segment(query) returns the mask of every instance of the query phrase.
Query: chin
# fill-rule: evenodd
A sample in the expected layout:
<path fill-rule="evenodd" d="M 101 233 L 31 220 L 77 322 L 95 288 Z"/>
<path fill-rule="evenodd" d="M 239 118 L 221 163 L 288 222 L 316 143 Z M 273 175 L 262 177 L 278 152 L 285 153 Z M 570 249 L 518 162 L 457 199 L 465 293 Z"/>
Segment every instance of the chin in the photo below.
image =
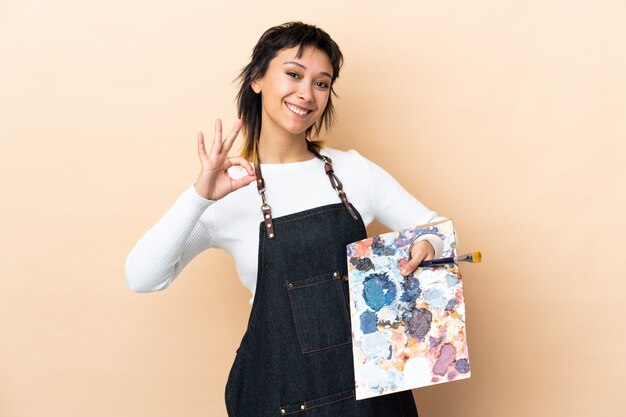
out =
<path fill-rule="evenodd" d="M 311 124 L 295 126 L 294 125 L 288 126 L 284 126 L 284 130 L 289 133 L 293 135 L 300 135 L 306 132 L 307 128 L 308 129 L 315 124 Z"/>

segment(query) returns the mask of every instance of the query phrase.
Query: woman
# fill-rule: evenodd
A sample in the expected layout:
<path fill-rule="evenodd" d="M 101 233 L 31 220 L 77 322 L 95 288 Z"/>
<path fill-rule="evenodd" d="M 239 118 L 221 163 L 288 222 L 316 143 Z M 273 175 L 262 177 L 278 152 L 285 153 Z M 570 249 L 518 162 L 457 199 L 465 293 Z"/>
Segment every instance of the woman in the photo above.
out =
<path fill-rule="evenodd" d="M 221 120 L 216 120 L 214 140 L 207 154 L 203 134 L 198 132 L 198 152 L 202 169 L 195 183 L 186 190 L 158 222 L 138 241 L 126 260 L 126 278 L 132 291 L 145 292 L 165 289 L 195 255 L 210 247 L 221 247 L 234 257 L 241 281 L 252 293 L 250 318 L 228 378 L 225 394 L 228 416 L 267 416 L 299 414 L 326 416 L 417 416 L 411 392 L 407 391 L 364 400 L 355 401 L 345 245 L 366 237 L 365 225 L 376 219 L 394 230 L 435 221 L 437 215 L 422 205 L 385 171 L 353 150 L 345 152 L 323 146 L 314 140 L 322 128 L 331 126 L 334 113 L 331 94 L 342 64 L 342 55 L 336 43 L 323 30 L 296 21 L 267 29 L 254 48 L 251 62 L 241 71 L 238 104 L 239 120 L 223 140 Z M 411 258 L 402 273 L 410 274 L 422 260 L 439 256 L 444 245 L 436 235 L 423 235 L 411 245 Z M 241 128 L 245 138 L 241 156 L 227 156 Z"/>

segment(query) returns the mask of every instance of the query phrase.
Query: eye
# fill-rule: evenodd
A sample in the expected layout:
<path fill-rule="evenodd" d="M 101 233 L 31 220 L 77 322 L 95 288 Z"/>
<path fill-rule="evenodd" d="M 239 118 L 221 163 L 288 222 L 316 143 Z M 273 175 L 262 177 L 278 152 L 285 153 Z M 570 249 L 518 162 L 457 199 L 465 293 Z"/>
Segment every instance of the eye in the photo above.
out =
<path fill-rule="evenodd" d="M 325 89 L 329 88 L 329 87 L 327 83 L 323 81 L 318 81 L 320 82 L 316 82 L 315 85 L 321 88 Z"/>
<path fill-rule="evenodd" d="M 298 73 L 292 71 L 288 71 L 286 74 L 290 77 L 294 78 L 299 79 L 300 77 Z"/>

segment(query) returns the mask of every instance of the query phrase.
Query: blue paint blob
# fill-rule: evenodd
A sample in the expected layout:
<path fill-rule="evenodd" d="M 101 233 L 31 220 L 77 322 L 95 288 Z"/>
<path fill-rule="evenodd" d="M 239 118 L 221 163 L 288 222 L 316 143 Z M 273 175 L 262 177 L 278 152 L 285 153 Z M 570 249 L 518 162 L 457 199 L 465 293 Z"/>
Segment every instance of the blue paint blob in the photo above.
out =
<path fill-rule="evenodd" d="M 467 359 L 463 358 L 456 361 L 455 368 L 455 369 L 461 373 L 466 373 L 470 371 L 470 368 L 469 363 Z"/>
<path fill-rule="evenodd" d="M 456 307 L 457 303 L 455 299 L 450 299 L 447 304 L 446 306 L 446 310 L 451 311 L 453 311 Z"/>
<path fill-rule="evenodd" d="M 437 308 L 441 310 L 445 308 L 448 303 L 448 299 L 442 290 L 438 288 L 430 288 L 424 292 L 424 298 L 425 300 L 431 308 Z"/>
<path fill-rule="evenodd" d="M 369 334 L 375 332 L 377 328 L 377 318 L 375 313 L 371 311 L 367 310 L 360 315 L 360 325 L 361 331 L 365 334 Z"/>
<path fill-rule="evenodd" d="M 458 285 L 459 281 L 457 276 L 452 274 L 447 274 L 446 277 L 446 283 L 451 287 Z"/>
<path fill-rule="evenodd" d="M 422 291 L 420 285 L 419 280 L 411 275 L 410 277 L 406 278 L 402 285 L 403 292 L 399 300 L 405 302 L 409 303 L 414 304 L 416 300 L 420 297 Z"/>
<path fill-rule="evenodd" d="M 392 355 L 392 345 L 389 345 L 389 357 L 388 355 L 387 359 L 391 359 Z"/>
<path fill-rule="evenodd" d="M 372 274 L 365 278 L 363 282 L 364 287 L 363 292 L 363 297 L 367 305 L 374 311 L 379 311 L 383 306 L 388 305 L 395 299 L 396 293 L 396 288 L 393 282 L 392 283 L 385 272 L 381 274 Z"/>

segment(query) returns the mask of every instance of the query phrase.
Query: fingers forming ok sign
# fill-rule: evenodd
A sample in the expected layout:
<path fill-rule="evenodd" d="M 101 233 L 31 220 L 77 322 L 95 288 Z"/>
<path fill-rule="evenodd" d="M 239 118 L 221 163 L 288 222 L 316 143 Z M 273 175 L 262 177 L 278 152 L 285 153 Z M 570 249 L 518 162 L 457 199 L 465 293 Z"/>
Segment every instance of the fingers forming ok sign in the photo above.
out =
<path fill-rule="evenodd" d="M 240 156 L 233 156 L 229 157 L 228 154 L 243 124 L 240 118 L 224 140 L 222 138 L 222 123 L 220 119 L 216 119 L 214 139 L 209 153 L 207 155 L 204 139 L 204 135 L 200 130 L 197 134 L 198 154 L 201 165 L 201 171 L 194 185 L 197 193 L 207 199 L 214 200 L 218 200 L 230 193 L 248 184 L 256 179 L 252 166 L 249 161 Z M 246 170 L 247 175 L 239 179 L 232 178 L 227 171 L 231 166 L 241 166 Z"/>

